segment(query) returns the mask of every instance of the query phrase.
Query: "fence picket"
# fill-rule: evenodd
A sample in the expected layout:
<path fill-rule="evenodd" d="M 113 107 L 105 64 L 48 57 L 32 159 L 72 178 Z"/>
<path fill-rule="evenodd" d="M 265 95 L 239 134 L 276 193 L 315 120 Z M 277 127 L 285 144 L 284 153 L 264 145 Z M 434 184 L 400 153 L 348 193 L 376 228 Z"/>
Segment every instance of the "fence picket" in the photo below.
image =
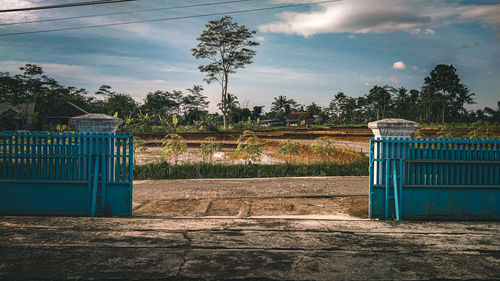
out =
<path fill-rule="evenodd" d="M 132 159 L 133 151 L 131 135 L 125 134 L 71 133 L 65 132 L 56 133 L 52 132 L 0 132 L 0 180 L 55 181 L 87 181 L 87 167 L 90 163 L 87 158 L 90 151 L 106 152 L 107 158 L 104 163 L 108 163 L 108 167 L 105 171 L 107 182 L 120 182 L 127 181 L 131 173 L 126 168 L 133 164 L 128 160 Z"/>

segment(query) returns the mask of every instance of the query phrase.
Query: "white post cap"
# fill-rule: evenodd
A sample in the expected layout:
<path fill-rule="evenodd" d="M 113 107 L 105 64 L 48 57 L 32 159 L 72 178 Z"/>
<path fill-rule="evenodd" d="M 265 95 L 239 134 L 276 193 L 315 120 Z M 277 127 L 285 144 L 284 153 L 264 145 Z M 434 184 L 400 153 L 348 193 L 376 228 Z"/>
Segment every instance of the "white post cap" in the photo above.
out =
<path fill-rule="evenodd" d="M 368 123 L 368 126 L 372 131 L 376 138 L 387 137 L 399 137 L 410 138 L 413 132 L 419 127 L 419 123 L 403 119 L 393 118 L 384 119 Z"/>
<path fill-rule="evenodd" d="M 123 120 L 119 118 L 114 117 L 104 114 L 87 114 L 71 118 L 69 123 L 77 128 L 81 132 L 103 132 L 112 133 L 116 132 L 118 126 L 122 124 Z"/>

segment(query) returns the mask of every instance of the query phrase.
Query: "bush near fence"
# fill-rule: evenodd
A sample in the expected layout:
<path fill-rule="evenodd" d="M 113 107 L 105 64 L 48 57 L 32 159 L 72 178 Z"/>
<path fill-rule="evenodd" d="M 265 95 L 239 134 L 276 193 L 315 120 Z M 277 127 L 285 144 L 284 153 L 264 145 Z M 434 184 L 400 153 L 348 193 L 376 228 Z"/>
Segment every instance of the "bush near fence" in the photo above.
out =
<path fill-rule="evenodd" d="M 165 162 L 140 165 L 134 166 L 134 180 L 155 179 L 189 179 L 212 178 L 254 178 L 277 177 L 327 176 L 368 176 L 369 163 L 367 157 L 361 157 L 356 161 L 349 164 L 340 165 L 335 162 L 325 162 L 309 164 L 295 164 L 291 163 L 275 164 L 268 165 L 264 164 L 238 164 L 234 165 L 203 163 L 199 163 L 176 165 L 171 165 Z"/>

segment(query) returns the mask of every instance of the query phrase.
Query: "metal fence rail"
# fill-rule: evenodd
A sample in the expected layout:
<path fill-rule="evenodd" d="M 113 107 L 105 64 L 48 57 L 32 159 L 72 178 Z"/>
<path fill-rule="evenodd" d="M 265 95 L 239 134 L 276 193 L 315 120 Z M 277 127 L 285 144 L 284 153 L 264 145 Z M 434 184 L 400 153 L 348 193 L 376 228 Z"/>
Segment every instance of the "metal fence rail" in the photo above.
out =
<path fill-rule="evenodd" d="M 118 186 L 127 186 L 130 191 L 129 205 L 131 206 L 131 199 L 133 160 L 133 137 L 129 134 L 89 133 L 59 132 L 0 132 L 0 194 L 4 195 L 0 209 L 0 213 L 16 214 L 20 212 L 44 213 L 81 214 L 109 213 L 106 206 L 114 202 L 112 197 L 105 199 L 108 192 L 107 187 L 114 188 Z M 65 211 L 58 207 L 56 200 L 62 199 L 73 196 L 71 200 L 85 200 L 89 202 L 87 210 Z M 39 202 L 33 206 L 22 204 L 23 197 L 21 193 L 28 190 L 33 194 L 42 194 L 42 198 L 52 194 L 45 204 Z M 82 186 L 86 186 L 89 198 L 82 198 L 81 192 L 76 192 L 72 195 L 70 190 L 80 190 Z M 67 193 L 63 198 L 58 198 L 62 193 Z M 21 202 L 11 201 L 14 197 Z M 66 186 L 66 190 L 62 190 L 61 186 Z M 11 202 L 6 202 L 9 197 Z M 25 208 L 35 208 L 30 210 Z"/>
<path fill-rule="evenodd" d="M 500 139 L 420 139 L 383 138 L 370 140 L 370 217 L 375 218 L 412 218 L 463 217 L 500 218 Z"/>

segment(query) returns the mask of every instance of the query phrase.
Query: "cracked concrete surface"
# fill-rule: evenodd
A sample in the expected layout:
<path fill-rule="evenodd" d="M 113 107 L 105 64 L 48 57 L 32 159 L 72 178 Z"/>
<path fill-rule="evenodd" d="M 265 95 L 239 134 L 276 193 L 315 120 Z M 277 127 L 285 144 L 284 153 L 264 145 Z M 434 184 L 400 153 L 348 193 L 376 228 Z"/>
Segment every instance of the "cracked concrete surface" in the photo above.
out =
<path fill-rule="evenodd" d="M 374 221 L 349 217 L 335 209 L 336 204 L 328 205 L 327 201 L 351 195 L 362 196 L 366 194 L 365 178 L 331 178 L 273 179 L 269 181 L 255 180 L 219 180 L 184 182 L 177 181 L 142 184 L 137 184 L 135 206 L 149 215 L 126 218 L 48 217 L 8 216 L 0 217 L 0 280 L 306 280 L 469 279 L 498 280 L 500 276 L 500 222 L 410 222 Z M 278 198 L 286 209 L 291 199 L 297 207 L 285 215 L 253 216 L 266 213 L 262 210 L 272 204 L 279 205 Z M 176 216 L 155 216 L 151 211 L 175 203 Z M 236 208 L 224 207 L 224 202 L 240 201 Z M 228 213 L 225 217 L 210 217 L 217 210 Z M 200 216 L 180 216 L 186 211 L 200 212 Z M 313 214 L 303 215 L 292 214 L 297 210 L 308 210 Z M 333 213 L 328 215 L 319 214 L 325 207 Z M 300 207 L 313 203 L 307 200 L 319 200 L 312 206 Z M 184 205 L 196 204 L 190 209 Z M 349 191 L 349 182 L 354 183 Z M 238 196 L 240 189 L 245 194 Z M 324 208 L 315 208 L 323 203 Z M 246 189 L 245 185 L 255 187 Z"/>
<path fill-rule="evenodd" d="M 63 279 L 84 280 L 149 280 L 154 279 L 177 280 L 261 280 L 265 278 L 269 280 L 404 279 L 498 279 L 500 259 L 500 238 L 498 222 L 387 222 L 363 220 L 277 219 L 236 218 L 226 219 L 202 218 L 195 219 L 111 218 L 18 217 L 2 217 L 0 221 L 0 280 L 59 280 Z"/>

